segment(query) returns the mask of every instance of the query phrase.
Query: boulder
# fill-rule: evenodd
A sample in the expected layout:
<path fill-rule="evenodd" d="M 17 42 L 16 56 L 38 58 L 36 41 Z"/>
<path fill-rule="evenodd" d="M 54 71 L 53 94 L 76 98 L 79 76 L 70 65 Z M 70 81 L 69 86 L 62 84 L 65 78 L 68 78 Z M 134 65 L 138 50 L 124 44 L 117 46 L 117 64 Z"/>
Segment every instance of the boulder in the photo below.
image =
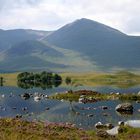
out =
<path fill-rule="evenodd" d="M 129 112 L 127 111 L 133 112 L 133 105 L 130 103 L 121 103 L 123 104 L 118 104 L 115 109 L 116 111 L 121 112 L 126 112 L 124 111 Z"/>
<path fill-rule="evenodd" d="M 110 123 L 109 123 L 105 124 L 105 125 L 107 129 L 111 129 L 115 127 Z"/>
<path fill-rule="evenodd" d="M 140 91 L 139 90 L 138 95 L 140 95 Z"/>
<path fill-rule="evenodd" d="M 118 123 L 119 126 L 123 126 L 125 123 L 126 122 L 120 121 Z"/>
<path fill-rule="evenodd" d="M 95 124 L 95 128 L 98 129 L 103 129 L 105 126 L 100 122 L 99 122 Z"/>

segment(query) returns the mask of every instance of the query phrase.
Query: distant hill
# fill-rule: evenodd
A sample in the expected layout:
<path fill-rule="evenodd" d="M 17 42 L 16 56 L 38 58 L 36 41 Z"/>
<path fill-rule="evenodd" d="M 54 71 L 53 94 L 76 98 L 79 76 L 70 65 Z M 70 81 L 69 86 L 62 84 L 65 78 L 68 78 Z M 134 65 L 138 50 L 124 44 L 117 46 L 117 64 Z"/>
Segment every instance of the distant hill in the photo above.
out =
<path fill-rule="evenodd" d="M 15 29 L 17 30 L 0 30 L 0 51 L 5 50 L 8 48 L 9 48 L 17 43 L 18 43 L 28 40 L 37 40 L 41 39 L 49 34 L 50 32 L 45 31 L 29 30 L 19 29 Z"/>
<path fill-rule="evenodd" d="M 85 19 L 79 19 L 81 20 L 76 20 L 75 22 L 68 24 L 54 32 L 45 38 L 45 42 L 46 41 L 50 43 L 61 48 L 65 48 L 80 52 L 83 56 L 85 56 L 84 55 L 88 57 L 90 61 L 94 61 L 98 67 L 103 70 L 107 70 L 115 68 L 120 68 L 129 69 L 133 68 L 136 69 L 140 68 L 140 54 L 139 56 L 140 48 L 140 37 L 129 36 L 117 30 L 105 25 L 91 20 Z"/>
<path fill-rule="evenodd" d="M 57 68 L 55 67 L 61 68 L 65 67 L 64 65 L 56 64 L 57 63 L 52 63 L 47 61 L 47 57 L 54 57 L 58 56 L 61 57 L 64 55 L 60 53 L 44 44 L 38 41 L 35 41 L 31 40 L 29 41 L 25 41 L 15 45 L 8 49 L 4 51 L 0 54 L 0 65 L 1 71 L 3 70 L 10 71 L 10 70 L 14 71 L 31 70 L 45 70 L 45 69 L 50 70 L 53 68 Z M 44 56 L 46 57 L 41 57 Z"/>

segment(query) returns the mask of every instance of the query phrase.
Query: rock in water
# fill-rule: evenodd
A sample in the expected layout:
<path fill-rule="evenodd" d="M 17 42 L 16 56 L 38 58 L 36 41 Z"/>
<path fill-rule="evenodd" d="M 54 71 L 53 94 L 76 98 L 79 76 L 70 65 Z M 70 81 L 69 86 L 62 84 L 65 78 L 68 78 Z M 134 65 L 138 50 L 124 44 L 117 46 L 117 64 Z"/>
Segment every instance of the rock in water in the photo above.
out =
<path fill-rule="evenodd" d="M 25 100 L 29 99 L 30 98 L 30 94 L 29 93 L 25 93 L 21 95 L 21 98 Z"/>
<path fill-rule="evenodd" d="M 115 110 L 119 112 L 123 112 L 128 111 L 133 112 L 133 105 L 130 103 L 121 103 L 123 104 L 118 104 L 115 109 Z"/>

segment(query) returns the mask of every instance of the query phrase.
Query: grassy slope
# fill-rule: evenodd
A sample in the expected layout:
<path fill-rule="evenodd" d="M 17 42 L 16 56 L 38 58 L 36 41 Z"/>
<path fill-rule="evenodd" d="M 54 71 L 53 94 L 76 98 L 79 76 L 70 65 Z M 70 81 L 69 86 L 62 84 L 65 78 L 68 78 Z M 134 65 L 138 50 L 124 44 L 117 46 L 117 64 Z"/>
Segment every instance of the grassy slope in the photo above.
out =
<path fill-rule="evenodd" d="M 121 127 L 120 132 L 119 134 L 114 137 L 113 136 L 105 135 L 104 134 L 101 138 L 99 135 L 96 135 L 96 131 L 92 130 L 91 131 L 87 131 L 76 128 L 71 124 L 63 124 L 47 123 L 45 124 L 41 122 L 29 122 L 17 119 L 10 119 L 6 118 L 8 119 L 0 119 L 0 126 L 1 124 L 0 131 L 0 139 L 3 140 L 125 140 L 129 139 L 134 140 L 139 140 L 140 138 L 140 129 L 138 128 L 133 128 L 126 126 Z"/>
<path fill-rule="evenodd" d="M 122 72 L 114 73 L 116 74 L 110 73 L 112 74 L 108 73 L 63 73 L 62 76 L 64 80 L 67 76 L 71 77 L 72 81 L 75 85 L 79 85 L 92 86 L 111 85 L 114 85 L 122 88 L 126 88 L 132 86 L 139 85 L 140 83 L 140 75 L 131 73 L 124 71 L 120 71 Z"/>

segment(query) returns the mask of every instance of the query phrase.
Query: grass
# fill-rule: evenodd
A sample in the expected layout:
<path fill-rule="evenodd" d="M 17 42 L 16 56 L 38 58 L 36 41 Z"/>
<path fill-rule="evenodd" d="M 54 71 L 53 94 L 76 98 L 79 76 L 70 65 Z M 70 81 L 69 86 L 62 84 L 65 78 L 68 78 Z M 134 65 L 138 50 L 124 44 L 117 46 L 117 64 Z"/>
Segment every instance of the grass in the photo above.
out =
<path fill-rule="evenodd" d="M 3 118 L 5 119 L 0 119 L 0 140 L 129 140 L 127 139 L 135 140 L 139 140 L 140 138 L 140 128 L 134 128 L 126 126 L 121 126 L 119 129 L 119 134 L 115 136 L 106 135 L 101 137 L 102 136 L 97 135 L 98 130 L 92 130 L 88 131 L 81 129 L 77 128 L 71 124 L 54 123 L 34 122 L 29 122 L 24 120 L 8 118 Z"/>
<path fill-rule="evenodd" d="M 139 95 L 135 93 L 131 94 L 132 93 L 128 94 L 120 94 L 118 95 L 114 93 L 115 94 L 103 94 L 99 93 L 95 94 L 94 91 L 90 91 L 91 93 L 87 94 L 85 94 L 87 92 L 90 92 L 88 91 L 84 91 L 85 92 L 84 94 L 83 93 L 83 90 L 78 90 L 80 91 L 74 91 L 66 93 L 61 93 L 53 95 L 50 95 L 49 98 L 52 99 L 65 100 L 72 101 L 70 102 L 75 101 L 76 101 L 76 102 L 80 100 L 78 99 L 80 99 L 82 95 L 84 95 L 84 97 L 81 98 L 84 98 L 85 103 L 88 102 L 95 102 L 103 100 L 115 100 L 130 101 L 140 101 L 140 95 Z"/>
<path fill-rule="evenodd" d="M 17 86 L 17 75 L 20 73 L 1 73 L 0 76 L 1 77 L 5 78 L 4 79 L 4 85 L 7 86 Z"/>
<path fill-rule="evenodd" d="M 1 124 L 0 131 L 0 140 L 81 140 L 85 138 L 86 138 L 89 140 L 93 140 L 92 135 L 90 135 L 85 131 L 72 126 L 73 125 L 67 124 L 61 124 L 51 123 L 35 122 L 30 122 L 22 120 L 16 119 L 10 119 L 6 118 L 8 119 L 0 119 L 0 126 Z"/>
<path fill-rule="evenodd" d="M 63 78 L 64 79 L 67 77 L 71 77 L 72 81 L 75 86 L 77 85 L 92 86 L 103 86 L 107 85 L 116 86 L 122 88 L 127 88 L 133 86 L 140 85 L 140 75 L 125 71 L 119 71 L 121 72 L 113 73 L 62 73 L 61 75 Z"/>
<path fill-rule="evenodd" d="M 120 128 L 120 132 L 117 137 L 118 137 L 119 140 L 129 140 L 127 139 L 136 140 L 140 140 L 140 128 L 134 128 L 127 126 L 123 126 L 121 127 Z"/>
<path fill-rule="evenodd" d="M 119 71 L 121 72 L 113 73 L 102 73 L 94 72 L 82 73 L 60 73 L 61 77 L 62 75 L 63 82 L 62 86 L 66 86 L 65 81 L 66 77 L 70 77 L 72 80 L 72 86 L 76 86 L 80 85 L 87 86 L 104 86 L 108 85 L 115 86 L 122 88 L 127 88 L 133 86 L 140 85 L 140 75 L 132 73 L 125 71 Z M 1 76 L 3 77 L 5 81 L 4 85 L 9 86 L 17 86 L 17 77 L 18 73 L 3 73 L 5 74 L 0 74 L 0 78 Z"/>

